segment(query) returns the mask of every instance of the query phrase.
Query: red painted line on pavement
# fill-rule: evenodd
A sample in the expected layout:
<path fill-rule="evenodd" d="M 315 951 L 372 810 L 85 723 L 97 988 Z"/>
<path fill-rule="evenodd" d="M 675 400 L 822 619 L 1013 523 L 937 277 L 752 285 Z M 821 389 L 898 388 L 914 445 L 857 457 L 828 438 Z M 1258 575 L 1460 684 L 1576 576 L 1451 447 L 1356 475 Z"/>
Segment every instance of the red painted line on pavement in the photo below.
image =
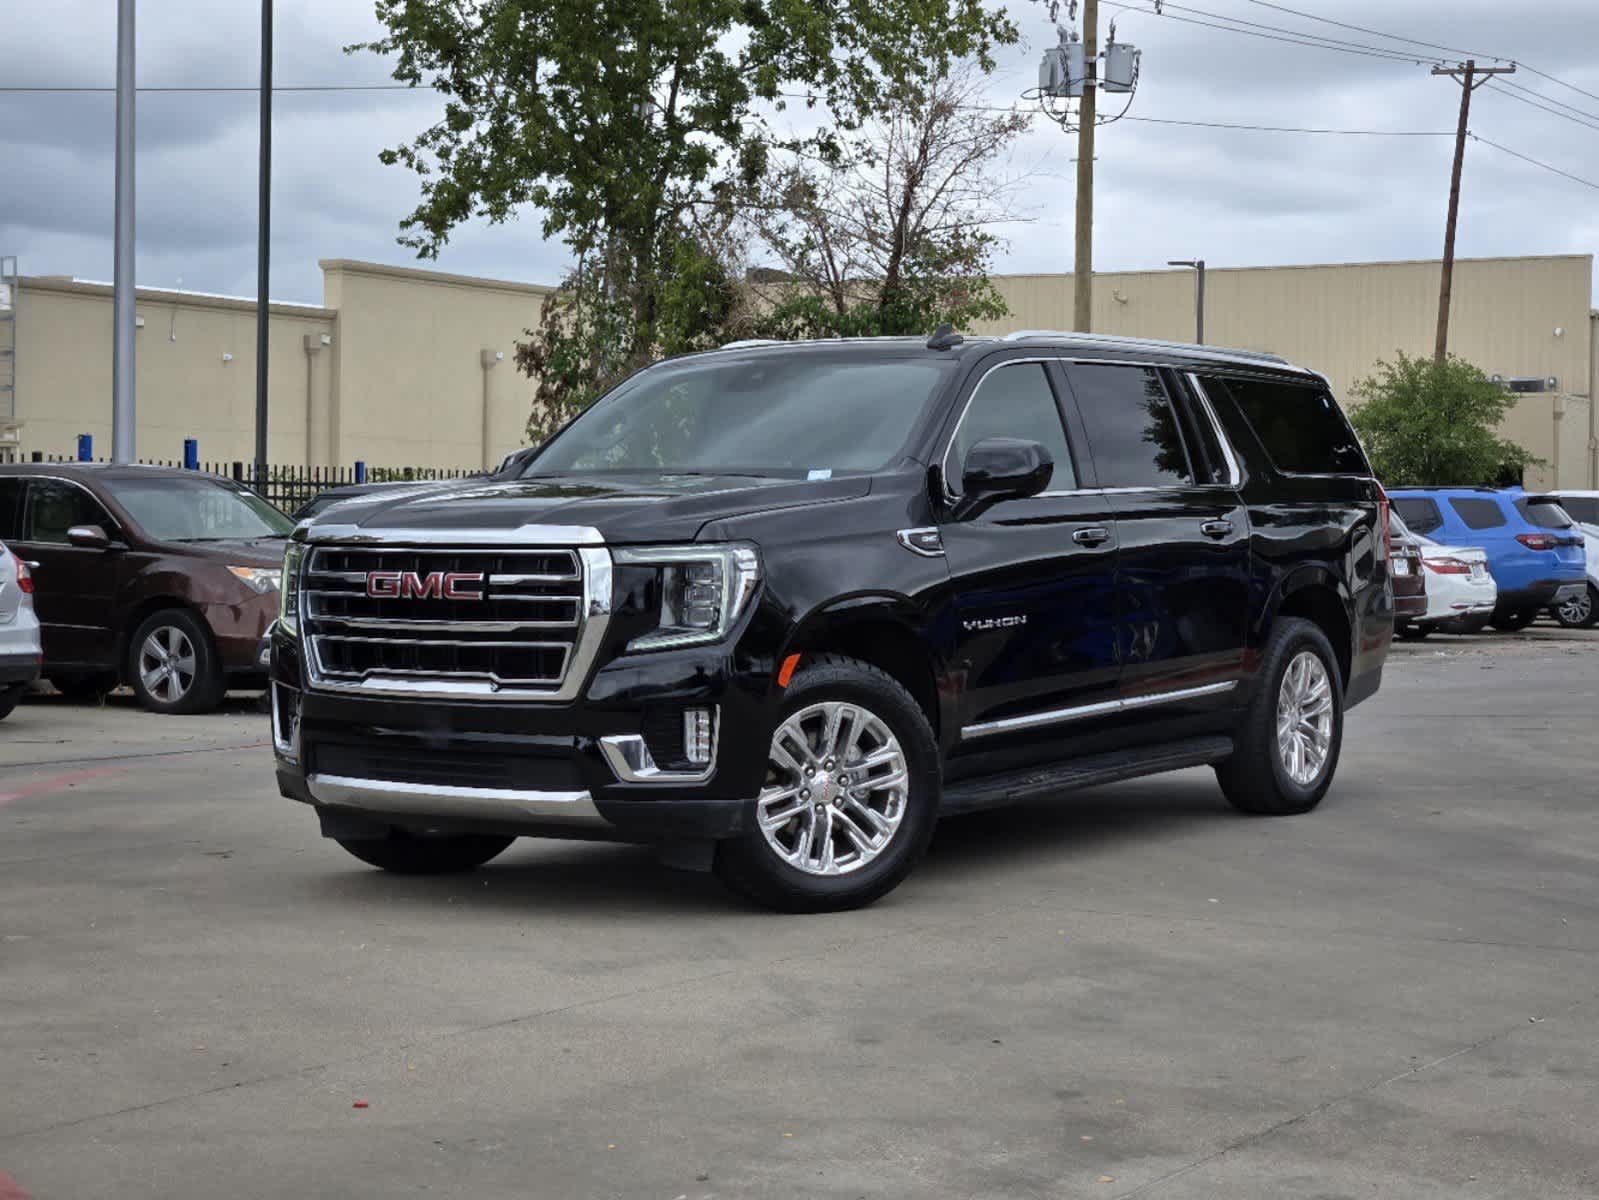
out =
<path fill-rule="evenodd" d="M 15 790 L 0 793 L 0 807 L 21 799 L 64 790 L 84 781 L 124 773 L 127 768 L 119 767 L 86 768 L 26 784 Z M 0 1200 L 10 1200 L 4 1189 L 6 1178 L 0 1173 Z"/>
<path fill-rule="evenodd" d="M 0 1200 L 30 1200 L 26 1192 L 4 1171 L 0 1171 Z"/>

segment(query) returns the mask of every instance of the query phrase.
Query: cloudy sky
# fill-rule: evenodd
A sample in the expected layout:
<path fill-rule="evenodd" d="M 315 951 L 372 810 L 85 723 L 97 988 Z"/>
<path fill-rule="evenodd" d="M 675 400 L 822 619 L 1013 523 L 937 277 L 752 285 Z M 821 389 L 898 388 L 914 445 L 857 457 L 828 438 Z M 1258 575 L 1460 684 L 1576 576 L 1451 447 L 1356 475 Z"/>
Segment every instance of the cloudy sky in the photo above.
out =
<path fill-rule="evenodd" d="M 1214 266 L 1436 257 L 1440 251 L 1452 138 L 1256 132 L 1159 123 L 1183 121 L 1341 129 L 1453 132 L 1460 91 L 1427 71 L 1430 56 L 1460 57 L 1304 19 L 1257 0 L 1181 0 L 1155 15 L 1152 0 L 1103 4 L 1103 18 L 1117 17 L 1119 38 L 1143 49 L 1143 79 L 1128 119 L 1100 131 L 1095 254 L 1099 270 L 1162 266 L 1168 258 L 1204 257 Z M 23 93 L 3 88 L 111 86 L 115 69 L 115 0 L 0 3 L 0 253 L 20 256 L 22 273 L 110 279 L 113 200 L 113 99 L 106 93 Z M 395 242 L 397 224 L 417 198 L 412 176 L 378 163 L 377 153 L 431 122 L 438 105 L 426 92 L 281 93 L 275 101 L 273 297 L 320 302 L 318 258 L 345 257 L 408 265 L 415 256 Z M 1286 0 L 1286 7 L 1378 31 L 1518 60 L 1593 96 L 1523 70 L 1513 82 L 1545 98 L 1484 88 L 1474 95 L 1471 130 L 1503 147 L 1599 184 L 1599 0 Z M 138 103 L 138 280 L 141 285 L 254 294 L 257 111 L 254 94 L 141 93 Z M 1599 248 L 1599 192 L 1481 143 L 1468 144 L 1458 252 L 1465 256 L 1593 252 Z M 141 87 L 255 84 L 259 9 L 253 0 L 144 0 L 139 9 L 138 72 Z M 1027 178 L 1020 199 L 1027 222 L 1009 227 L 1001 271 L 1061 271 L 1071 266 L 1074 140 L 1040 117 L 1009 165 Z M 370 0 L 277 0 L 276 77 L 280 85 L 385 82 L 381 60 L 341 54 L 341 46 L 376 33 Z M 566 259 L 561 245 L 542 242 L 535 213 L 503 226 L 473 225 L 457 231 L 436 266 L 444 270 L 540 282 L 557 280 Z M 1054 36 L 1042 4 L 1009 0 L 1026 40 L 1005 54 L 988 90 L 995 103 L 1010 103 L 1036 81 L 1036 61 Z M 1344 52 L 1285 43 L 1276 30 L 1304 31 L 1355 43 Z M 1371 56 L 1373 48 L 1420 54 L 1422 63 Z"/>

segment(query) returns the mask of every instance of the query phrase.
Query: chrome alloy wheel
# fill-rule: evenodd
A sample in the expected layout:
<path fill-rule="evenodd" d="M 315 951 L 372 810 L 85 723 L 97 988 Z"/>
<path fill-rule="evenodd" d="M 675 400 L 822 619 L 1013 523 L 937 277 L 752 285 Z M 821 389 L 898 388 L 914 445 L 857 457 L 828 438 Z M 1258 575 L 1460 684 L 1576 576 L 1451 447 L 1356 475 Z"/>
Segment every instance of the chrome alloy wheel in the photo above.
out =
<path fill-rule="evenodd" d="M 1289 778 L 1298 785 L 1308 787 L 1317 782 L 1329 759 L 1333 732 L 1333 688 L 1326 668 L 1320 657 L 1310 650 L 1300 650 L 1290 662 L 1280 684 L 1277 711 L 1277 743 L 1282 764 Z"/>
<path fill-rule="evenodd" d="M 1569 599 L 1558 606 L 1557 612 L 1562 623 L 1571 627 L 1583 626 L 1590 618 L 1593 611 L 1593 591 L 1586 587 L 1580 596 Z"/>
<path fill-rule="evenodd" d="M 176 704 L 187 694 L 193 685 L 197 669 L 197 654 L 188 636 L 179 628 L 168 625 L 156 628 L 148 636 L 139 650 L 138 668 L 146 693 L 165 704 Z"/>
<path fill-rule="evenodd" d="M 758 824 L 768 845 L 784 862 L 811 876 L 847 875 L 870 864 L 890 845 L 906 815 L 909 782 L 906 758 L 900 743 L 883 720 L 856 703 L 825 701 L 802 708 L 787 718 L 774 733 L 768 758 L 767 781 L 757 800 Z"/>

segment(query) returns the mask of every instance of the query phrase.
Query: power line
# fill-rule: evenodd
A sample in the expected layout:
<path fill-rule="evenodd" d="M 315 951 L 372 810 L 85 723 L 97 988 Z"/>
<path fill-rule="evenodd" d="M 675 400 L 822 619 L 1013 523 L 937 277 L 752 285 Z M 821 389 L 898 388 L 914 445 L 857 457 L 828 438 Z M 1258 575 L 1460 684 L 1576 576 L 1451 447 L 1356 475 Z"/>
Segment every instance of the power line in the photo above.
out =
<path fill-rule="evenodd" d="M 1513 82 L 1507 78 L 1502 78 L 1497 86 L 1511 88 L 1526 95 L 1555 106 L 1561 109 L 1599 123 L 1599 113 L 1590 112 Z"/>
<path fill-rule="evenodd" d="M 433 85 L 427 84 L 414 85 L 397 83 L 381 84 L 274 85 L 273 93 L 358 92 L 367 91 L 432 90 Z M 258 94 L 260 90 L 257 86 L 228 85 L 224 86 L 143 86 L 136 89 L 137 93 L 196 93 L 209 94 L 242 93 Z M 0 86 L 0 94 L 114 93 L 114 87 L 98 86 Z"/>
<path fill-rule="evenodd" d="M 1548 81 L 1592 99 L 1599 100 L 1599 93 L 1590 92 L 1563 81 L 1547 73 L 1523 63 L 1518 63 L 1521 68 Z"/>
<path fill-rule="evenodd" d="M 1572 174 L 1552 165 L 1519 152 L 1476 134 L 1467 134 L 1472 140 L 1489 146 L 1511 156 L 1561 176 L 1567 179 L 1592 189 L 1599 190 L 1599 183 Z"/>
<path fill-rule="evenodd" d="M 1172 15 L 1164 10 L 1174 7 L 1164 3 L 1160 12 L 1147 8 L 1137 8 L 1127 4 L 1117 4 L 1118 8 L 1150 15 L 1160 15 L 1162 19 L 1287 44 L 1299 45 L 1369 58 L 1415 65 L 1436 60 L 1397 52 L 1366 50 L 1313 39 L 1317 35 L 1282 36 L 1276 33 L 1258 32 L 1231 24 L 1223 24 Z"/>
<path fill-rule="evenodd" d="M 1326 135 L 1417 137 L 1451 137 L 1454 133 L 1444 130 L 1399 130 L 1290 127 L 1202 121 L 1185 119 L 1166 119 L 1143 116 L 1127 116 L 1126 120 L 1160 124 L 1245 131 Z"/>
<path fill-rule="evenodd" d="M 1505 57 L 1480 51 L 1473 51 L 1405 37 L 1358 25 L 1350 24 L 1283 6 L 1266 0 L 1248 0 L 1249 3 L 1295 16 L 1349 30 L 1400 42 L 1441 50 L 1454 55 L 1461 55 L 1467 58 L 1489 58 L 1501 61 L 1508 61 Z"/>
<path fill-rule="evenodd" d="M 1167 10 L 1176 10 L 1231 23 L 1286 35 L 1295 38 L 1315 39 L 1315 44 L 1322 45 L 1326 48 L 1345 47 L 1350 49 L 1371 51 L 1378 56 L 1398 59 L 1408 63 L 1417 61 L 1414 55 L 1405 54 L 1387 47 L 1376 46 L 1369 43 L 1355 42 L 1273 25 L 1249 21 L 1224 14 L 1215 13 L 1163 0 L 1159 15 L 1166 15 Z"/>
<path fill-rule="evenodd" d="M 1599 121 L 1589 120 L 1558 108 L 1552 107 L 1507 90 L 1495 84 L 1488 84 L 1489 88 L 1511 99 L 1572 122 L 1586 128 L 1599 132 Z"/>

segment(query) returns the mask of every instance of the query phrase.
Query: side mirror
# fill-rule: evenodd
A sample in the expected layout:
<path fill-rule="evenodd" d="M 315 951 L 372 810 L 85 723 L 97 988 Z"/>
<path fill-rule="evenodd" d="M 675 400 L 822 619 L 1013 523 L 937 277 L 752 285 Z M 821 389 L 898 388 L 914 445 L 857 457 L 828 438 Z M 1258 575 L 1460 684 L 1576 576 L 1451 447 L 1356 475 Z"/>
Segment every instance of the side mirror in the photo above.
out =
<path fill-rule="evenodd" d="M 101 550 L 109 549 L 110 539 L 104 530 L 98 525 L 71 526 L 67 531 L 67 542 L 74 547 Z"/>
<path fill-rule="evenodd" d="M 988 438 L 978 442 L 968 451 L 962 473 L 962 495 L 959 515 L 968 516 L 980 508 L 1001 500 L 1035 496 L 1046 488 L 1053 473 L 1054 461 L 1049 451 L 1041 444 L 1027 440 L 1007 438 Z"/>

